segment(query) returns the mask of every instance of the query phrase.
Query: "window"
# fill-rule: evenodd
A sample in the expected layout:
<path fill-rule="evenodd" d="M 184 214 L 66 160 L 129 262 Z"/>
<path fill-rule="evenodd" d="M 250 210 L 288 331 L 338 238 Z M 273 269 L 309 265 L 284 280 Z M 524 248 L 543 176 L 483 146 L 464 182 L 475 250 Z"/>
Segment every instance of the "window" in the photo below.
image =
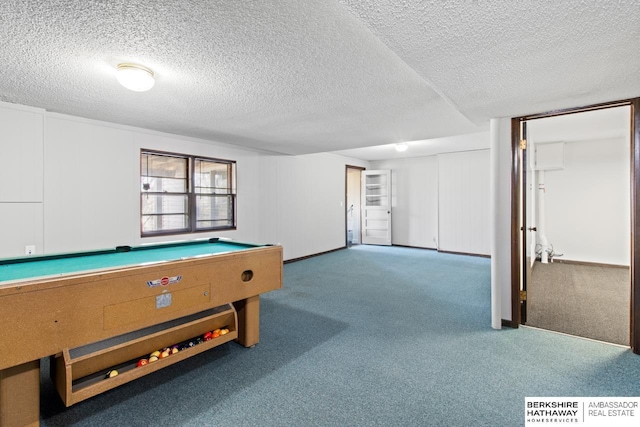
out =
<path fill-rule="evenodd" d="M 235 162 L 233 161 L 141 150 L 141 229 L 143 237 L 162 234 L 175 234 L 214 230 L 235 229 L 235 204 L 236 200 L 235 181 Z"/>

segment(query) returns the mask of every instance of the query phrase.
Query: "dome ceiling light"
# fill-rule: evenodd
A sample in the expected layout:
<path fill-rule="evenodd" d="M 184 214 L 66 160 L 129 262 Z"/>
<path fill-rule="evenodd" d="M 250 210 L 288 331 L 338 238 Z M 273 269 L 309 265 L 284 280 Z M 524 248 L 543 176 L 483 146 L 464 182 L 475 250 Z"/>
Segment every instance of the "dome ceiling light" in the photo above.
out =
<path fill-rule="evenodd" d="M 117 74 L 116 76 L 119 83 L 127 89 L 138 92 L 142 92 L 150 90 L 155 85 L 154 75 L 153 71 L 146 67 L 140 65 L 128 63 L 122 63 L 117 66 Z"/>
<path fill-rule="evenodd" d="M 403 152 L 407 150 L 408 149 L 408 145 L 405 143 L 398 143 L 394 145 L 396 146 L 395 147 L 396 151 L 401 152 Z"/>

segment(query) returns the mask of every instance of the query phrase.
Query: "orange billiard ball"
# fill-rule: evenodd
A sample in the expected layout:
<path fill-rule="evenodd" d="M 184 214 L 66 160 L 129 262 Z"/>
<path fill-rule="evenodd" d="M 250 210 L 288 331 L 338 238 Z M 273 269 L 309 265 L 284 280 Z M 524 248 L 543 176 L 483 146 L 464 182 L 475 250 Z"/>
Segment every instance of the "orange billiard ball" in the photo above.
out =
<path fill-rule="evenodd" d="M 149 361 L 146 359 L 140 359 L 137 363 L 137 367 L 139 367 L 144 366 L 149 364 Z"/>

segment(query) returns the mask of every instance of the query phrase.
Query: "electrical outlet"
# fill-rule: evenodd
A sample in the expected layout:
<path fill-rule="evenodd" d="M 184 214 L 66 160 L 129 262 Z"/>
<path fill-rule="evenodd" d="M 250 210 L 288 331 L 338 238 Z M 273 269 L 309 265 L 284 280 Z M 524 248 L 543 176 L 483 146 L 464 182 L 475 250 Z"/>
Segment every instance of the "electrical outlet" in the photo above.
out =
<path fill-rule="evenodd" d="M 25 248 L 25 254 L 27 255 L 31 255 L 35 254 L 36 249 L 35 245 L 27 245 Z"/>

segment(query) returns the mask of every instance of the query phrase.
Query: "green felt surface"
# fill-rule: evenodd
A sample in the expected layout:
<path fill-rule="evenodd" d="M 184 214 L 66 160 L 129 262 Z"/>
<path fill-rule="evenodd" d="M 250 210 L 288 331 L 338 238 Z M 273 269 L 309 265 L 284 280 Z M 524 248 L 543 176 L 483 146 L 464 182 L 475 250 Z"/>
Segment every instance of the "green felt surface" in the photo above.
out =
<path fill-rule="evenodd" d="M 0 283 L 11 281 L 44 276 L 60 275 L 85 271 L 123 267 L 167 261 L 172 261 L 200 256 L 245 250 L 259 245 L 222 242 L 210 243 L 206 241 L 138 247 L 133 247 L 131 251 L 127 252 L 106 251 L 77 254 L 65 254 L 57 256 L 38 257 L 22 262 L 25 258 L 6 260 L 0 260 Z"/>

